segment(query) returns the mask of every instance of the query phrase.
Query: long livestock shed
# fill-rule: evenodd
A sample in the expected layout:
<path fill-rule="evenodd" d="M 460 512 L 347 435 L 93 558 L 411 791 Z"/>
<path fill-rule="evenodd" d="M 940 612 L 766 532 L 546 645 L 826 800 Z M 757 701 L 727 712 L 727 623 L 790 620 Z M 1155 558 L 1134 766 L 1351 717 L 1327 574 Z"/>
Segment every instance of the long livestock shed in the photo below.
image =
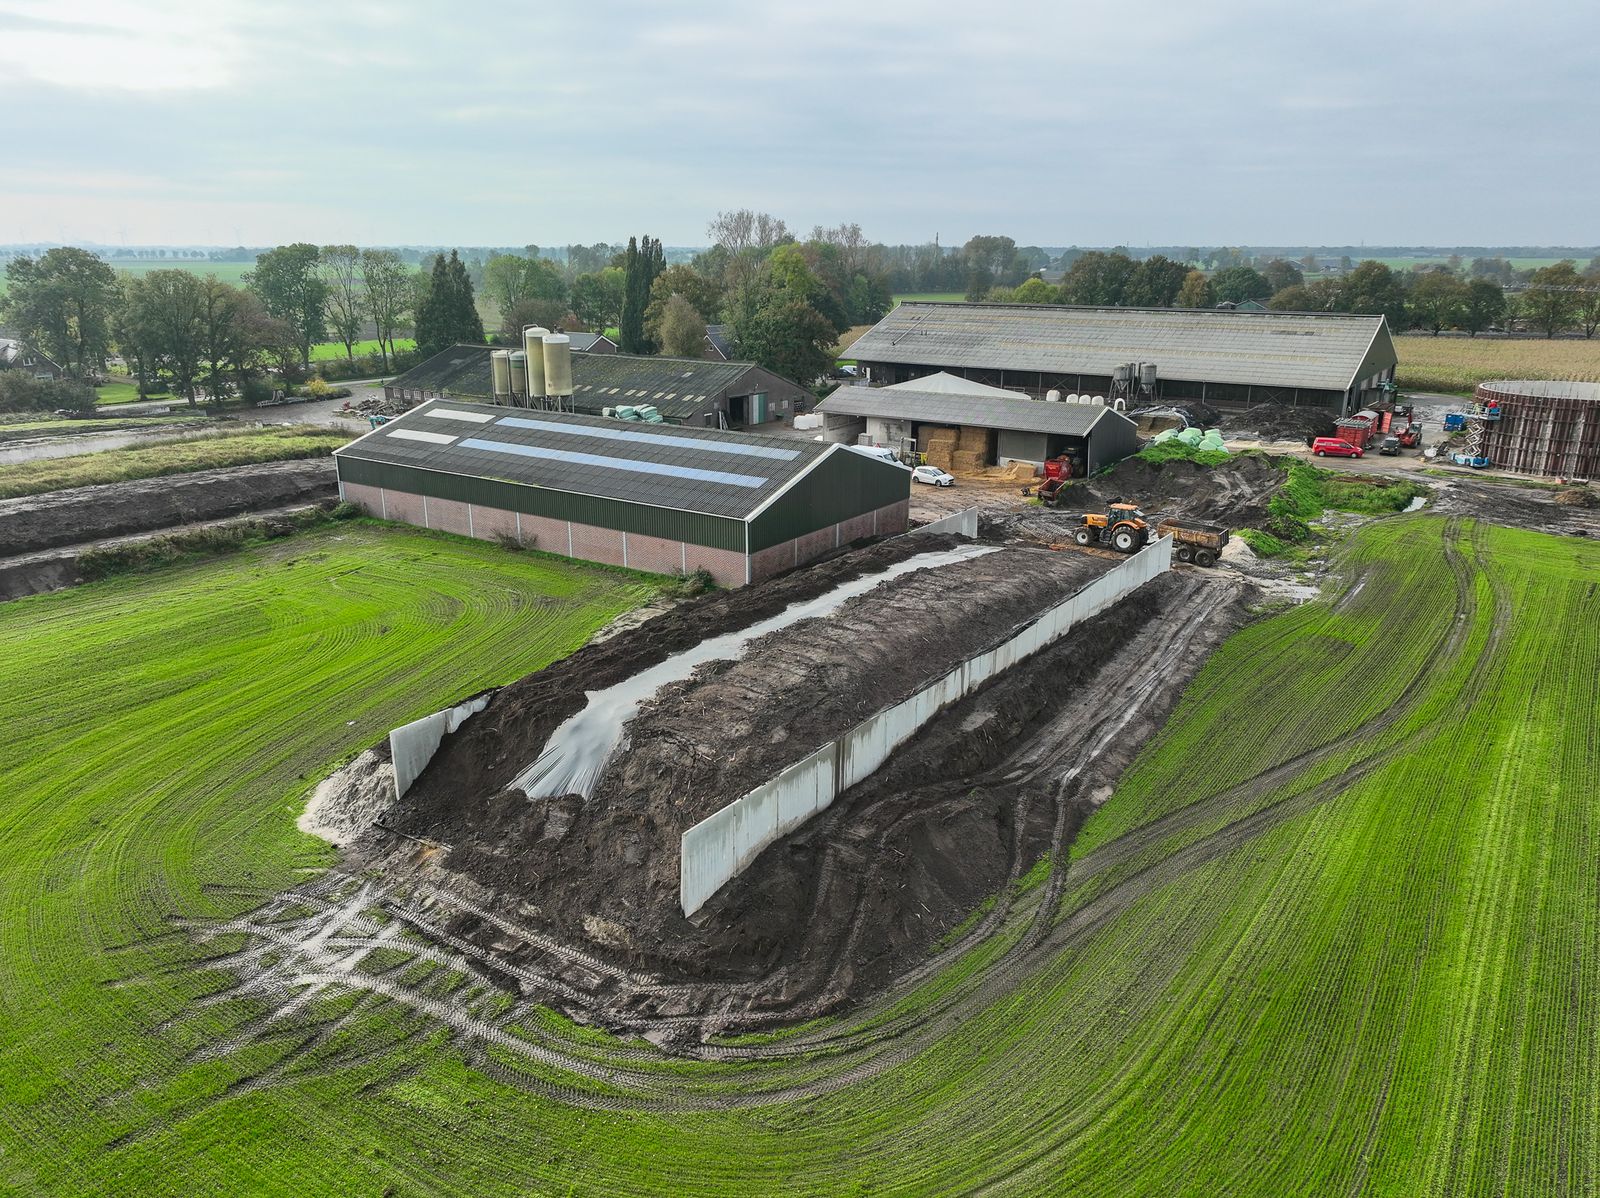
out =
<path fill-rule="evenodd" d="M 739 428 L 786 420 L 796 412 L 796 404 L 810 400 L 810 392 L 754 364 L 574 350 L 571 354 L 573 386 L 572 404 L 577 412 L 598 416 L 616 407 L 650 405 L 669 423 L 703 428 Z M 494 402 L 490 346 L 458 344 L 440 352 L 384 385 L 387 399 L 409 404 L 439 398 L 489 403 Z"/>
<path fill-rule="evenodd" d="M 1267 402 L 1320 407 L 1350 413 L 1379 398 L 1381 384 L 1392 380 L 1398 357 L 1383 316 L 1190 309 L 1105 308 L 1020 304 L 905 302 L 850 346 L 847 357 L 867 367 L 873 383 L 896 384 L 940 371 L 1043 398 L 1048 392 L 1110 394 L 1115 368 L 1130 363 L 1154 364 L 1159 378 L 1151 402 L 1174 403 L 1191 400 L 1223 405 L 1248 405 Z"/>
<path fill-rule="evenodd" d="M 962 444 L 972 446 L 976 466 L 1004 465 L 1015 461 L 1040 466 L 1048 459 L 1065 457 L 1072 462 L 1075 477 L 1094 472 L 1138 451 L 1140 440 L 1134 421 L 1102 404 L 1048 402 L 941 373 L 909 382 L 882 387 L 844 386 L 834 392 L 818 405 L 830 437 L 857 435 L 860 424 L 872 444 L 927 453 L 940 429 L 962 429 Z"/>
<path fill-rule="evenodd" d="M 335 452 L 341 498 L 359 504 L 375 516 L 483 539 L 510 538 L 537 550 L 655 573 L 707 571 L 724 587 L 761 580 L 861 538 L 907 530 L 910 471 L 831 444 L 475 404 L 429 401 Z"/>

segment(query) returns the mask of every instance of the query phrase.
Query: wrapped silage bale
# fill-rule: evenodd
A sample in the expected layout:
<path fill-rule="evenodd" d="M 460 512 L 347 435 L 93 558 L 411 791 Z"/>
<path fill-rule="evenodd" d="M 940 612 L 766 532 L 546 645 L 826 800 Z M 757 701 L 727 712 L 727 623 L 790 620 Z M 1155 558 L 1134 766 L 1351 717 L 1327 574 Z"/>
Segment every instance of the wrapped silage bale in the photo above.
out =
<path fill-rule="evenodd" d="M 1198 446 L 1203 436 L 1202 430 L 1190 427 L 1177 433 L 1177 440 L 1186 445 L 1193 447 Z"/>
<path fill-rule="evenodd" d="M 1175 428 L 1169 428 L 1156 435 L 1153 439 L 1153 443 L 1159 444 L 1172 439 L 1177 435 L 1178 430 Z"/>

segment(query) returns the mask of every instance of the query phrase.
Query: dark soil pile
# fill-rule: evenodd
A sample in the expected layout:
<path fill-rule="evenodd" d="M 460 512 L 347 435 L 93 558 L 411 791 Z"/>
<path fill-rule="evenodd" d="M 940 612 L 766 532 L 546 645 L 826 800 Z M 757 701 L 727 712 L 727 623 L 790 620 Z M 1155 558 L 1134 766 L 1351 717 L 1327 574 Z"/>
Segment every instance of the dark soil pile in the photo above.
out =
<path fill-rule="evenodd" d="M 698 970 L 704 946 L 678 907 L 679 839 L 683 831 L 879 710 L 900 701 L 1086 584 L 1108 565 L 1096 557 L 1011 548 L 930 571 L 908 573 L 850 601 L 829 617 L 801 622 L 756 641 L 738 662 L 710 663 L 687 682 L 669 686 L 628 725 L 626 742 L 603 774 L 591 799 L 530 800 L 508 782 L 537 757 L 553 728 L 583 701 L 578 686 L 595 689 L 609 680 L 594 660 L 569 659 L 578 668 L 553 677 L 559 666 L 499 691 L 488 709 L 451 738 L 387 821 L 390 829 L 450 847 L 449 867 L 480 885 L 538 905 L 544 921 L 566 939 L 598 941 L 647 969 Z M 631 674 L 648 662 L 667 616 L 595 648 Z M 756 967 L 766 937 L 745 932 L 717 956 L 723 967 Z"/>
<path fill-rule="evenodd" d="M 1262 403 L 1224 417 L 1222 425 L 1230 437 L 1257 440 L 1264 442 L 1281 441 L 1309 444 L 1314 437 L 1334 435 L 1334 413 L 1324 409 L 1268 403 Z"/>
<path fill-rule="evenodd" d="M 81 488 L 0 501 L 0 557 L 99 540 L 317 500 L 338 493 L 334 462 L 326 458 L 318 460 L 299 460 L 217 469 Z"/>
<path fill-rule="evenodd" d="M 1267 455 L 1254 453 L 1237 455 L 1221 466 L 1207 467 L 1179 459 L 1154 464 L 1136 457 L 1123 460 L 1109 472 L 1069 486 L 1058 510 L 1074 513 L 1101 509 L 1109 502 L 1126 500 L 1138 503 L 1153 522 L 1171 515 L 1235 528 L 1260 526 L 1268 519 L 1267 503 L 1288 477 L 1284 463 Z"/>

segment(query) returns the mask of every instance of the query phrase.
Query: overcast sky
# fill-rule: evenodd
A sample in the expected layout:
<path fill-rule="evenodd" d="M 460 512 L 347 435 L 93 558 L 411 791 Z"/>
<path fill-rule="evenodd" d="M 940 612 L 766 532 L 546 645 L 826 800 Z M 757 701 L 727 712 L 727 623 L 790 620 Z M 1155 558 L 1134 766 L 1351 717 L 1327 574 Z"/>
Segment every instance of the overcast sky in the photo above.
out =
<path fill-rule="evenodd" d="M 974 233 L 1003 233 L 1029 244 L 1589 244 L 1600 240 L 1600 74 L 1595 67 L 1600 8 L 1588 0 L 1320 0 L 1120 0 L 1037 2 L 702 0 L 550 6 L 396 0 L 0 0 L 0 102 L 6 138 L 0 169 L 0 241 L 91 240 L 109 243 L 565 244 L 653 233 L 670 244 L 703 244 L 707 219 L 719 208 L 766 208 L 797 229 L 856 220 L 874 240 L 961 242 Z"/>

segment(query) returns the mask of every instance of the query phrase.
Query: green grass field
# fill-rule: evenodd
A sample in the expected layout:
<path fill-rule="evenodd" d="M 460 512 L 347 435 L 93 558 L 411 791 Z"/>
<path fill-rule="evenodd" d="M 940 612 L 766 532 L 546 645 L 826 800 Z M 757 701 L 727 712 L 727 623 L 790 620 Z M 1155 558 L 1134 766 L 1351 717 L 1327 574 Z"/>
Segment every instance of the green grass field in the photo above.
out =
<path fill-rule="evenodd" d="M 333 862 L 333 853 L 293 829 L 306 793 L 329 767 L 398 722 L 555 657 L 641 593 L 624 579 L 475 545 L 371 527 L 320 534 L 213 563 L 0 606 L 0 713 L 10 726 L 0 804 L 0 1092 L 0 1185 L 27 1194 L 594 1194 L 1594 1195 L 1600 1187 L 1600 1069 L 1593 714 L 1600 705 L 1600 630 L 1589 616 L 1600 546 L 1419 515 L 1380 521 L 1348 542 L 1331 597 L 1252 625 L 1207 662 L 1169 724 L 1082 833 L 1062 879 L 1036 869 L 919 988 L 714 1062 L 685 1062 L 542 1013 L 457 1038 L 386 980 L 405 969 L 470 1005 L 506 1012 L 483 985 L 391 938 L 368 995 L 308 981 L 284 1018 L 206 963 L 249 942 L 229 921 Z M 197 944 L 173 917 L 213 920 L 214 938 Z"/>
<path fill-rule="evenodd" d="M 254 262 L 213 262 L 201 260 L 160 259 L 154 260 L 132 260 L 110 259 L 107 263 L 120 272 L 140 275 L 163 269 L 182 269 L 198 275 L 213 276 L 235 285 L 242 285 L 242 275 L 254 267 Z M 5 293 L 8 277 L 4 262 L 0 264 L 0 296 Z"/>
<path fill-rule="evenodd" d="M 170 400 L 175 398 L 168 392 L 159 392 L 140 397 L 136 383 L 127 382 L 117 382 L 105 384 L 96 388 L 96 403 L 102 405 L 112 405 L 139 401 Z"/>
<path fill-rule="evenodd" d="M 903 302 L 916 301 L 960 302 L 965 299 L 964 293 L 908 293 L 893 296 L 893 301 L 895 305 Z"/>
<path fill-rule="evenodd" d="M 14 440 L 61 436 L 76 436 L 81 434 L 151 429 L 204 423 L 205 417 L 181 415 L 120 417 L 116 416 L 94 419 L 79 419 L 55 417 L 40 419 L 25 418 L 32 414 L 12 414 L 24 416 L 24 419 L 0 421 L 0 442 Z"/>
<path fill-rule="evenodd" d="M 326 342 L 312 347 L 311 358 L 313 362 L 346 358 L 346 348 L 341 342 Z M 354 343 L 353 350 L 356 357 L 377 354 L 379 350 L 379 342 L 373 338 Z M 405 338 L 397 338 L 395 345 L 398 351 L 408 351 L 415 348 L 415 341 Z"/>
<path fill-rule="evenodd" d="M 327 456 L 352 438 L 348 433 L 312 426 L 277 426 L 242 432 L 210 432 L 151 444 L 17 463 L 0 470 L 0 498 L 10 498 L 62 489 L 156 477 L 245 464 Z"/>

